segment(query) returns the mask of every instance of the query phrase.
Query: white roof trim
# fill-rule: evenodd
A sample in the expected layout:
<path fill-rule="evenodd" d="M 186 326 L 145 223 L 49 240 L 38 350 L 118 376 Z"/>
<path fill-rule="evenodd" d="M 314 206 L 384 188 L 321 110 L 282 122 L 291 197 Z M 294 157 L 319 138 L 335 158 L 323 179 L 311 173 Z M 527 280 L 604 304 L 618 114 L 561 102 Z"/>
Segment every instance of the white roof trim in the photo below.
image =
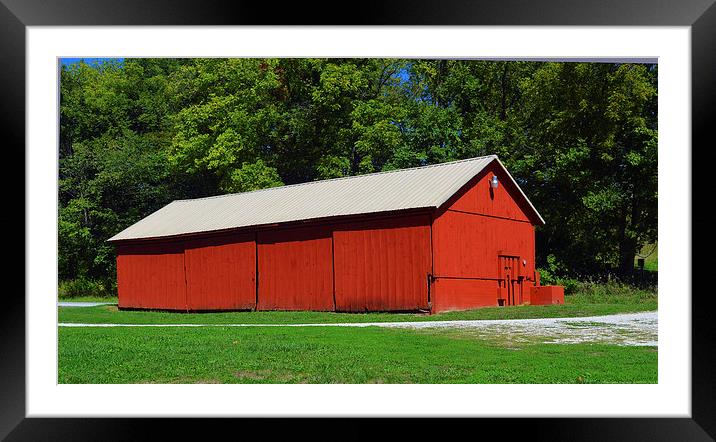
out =
<path fill-rule="evenodd" d="M 534 206 L 524 193 L 521 188 L 504 165 L 499 159 L 496 155 L 495 158 L 499 164 L 507 174 L 510 179 L 522 196 L 539 219 L 542 225 L 546 224 L 545 220 L 542 217 Z"/>

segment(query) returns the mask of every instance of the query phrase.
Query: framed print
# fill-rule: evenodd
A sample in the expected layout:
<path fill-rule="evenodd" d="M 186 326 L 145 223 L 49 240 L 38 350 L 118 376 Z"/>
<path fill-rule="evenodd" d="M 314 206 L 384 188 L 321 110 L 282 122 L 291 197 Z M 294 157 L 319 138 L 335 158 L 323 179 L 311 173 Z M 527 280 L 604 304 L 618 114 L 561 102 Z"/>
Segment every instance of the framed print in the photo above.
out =
<path fill-rule="evenodd" d="M 701 167 L 714 102 L 716 8 L 708 0 L 665 5 L 640 0 L 614 3 L 504 2 L 389 2 L 324 19 L 313 13 L 336 8 L 212 2 L 52 2 L 0 0 L 3 101 L 6 152 L 16 152 L 25 164 L 25 297 L 5 297 L 0 434 L 9 439 L 117 439 L 180 436 L 193 421 L 165 418 L 270 418 L 327 417 L 354 437 L 368 437 L 375 418 L 391 427 L 444 427 L 433 418 L 462 417 L 454 428 L 482 426 L 550 435 L 550 439 L 660 439 L 710 440 L 715 436 L 711 298 L 701 282 L 708 280 L 707 257 L 690 244 L 707 223 L 702 207 L 711 188 Z M 542 206 L 552 215 L 547 190 L 531 202 L 525 177 L 544 179 L 551 173 L 566 173 L 568 167 L 549 169 L 550 162 L 574 161 L 589 143 L 574 136 L 567 153 L 531 154 L 532 164 L 493 156 L 500 143 L 549 143 L 578 117 L 543 138 L 523 134 L 521 125 L 510 126 L 505 68 L 501 73 L 503 119 L 481 120 L 473 102 L 462 105 L 461 127 L 452 128 L 454 115 L 429 106 L 474 86 L 471 63 L 520 63 L 519 89 L 531 93 L 524 127 L 543 125 L 543 114 L 562 108 L 542 96 L 560 96 L 559 80 L 587 90 L 589 82 L 609 81 L 615 105 L 593 112 L 588 122 L 628 121 L 631 132 L 618 128 L 604 136 L 602 159 L 610 156 L 613 143 L 640 143 L 658 151 L 658 184 L 654 169 L 626 190 L 613 173 L 603 192 L 571 180 L 583 206 L 607 213 L 613 201 L 650 199 L 654 224 L 640 233 L 655 250 L 657 225 L 662 253 L 658 315 L 633 320 L 647 329 L 641 351 L 624 347 L 620 376 L 603 376 L 562 364 L 556 345 L 532 357 L 544 363 L 541 373 L 500 373 L 481 378 L 457 375 L 471 369 L 440 360 L 431 349 L 404 354 L 404 348 L 349 339 L 350 327 L 322 327 L 331 315 L 366 313 L 378 323 L 386 311 L 452 314 L 454 320 L 481 320 L 458 312 L 489 296 L 482 305 L 562 304 L 572 281 L 560 274 L 559 256 L 550 255 L 548 268 L 535 268 L 533 227 L 543 225 Z M 465 270 L 474 251 L 461 252 L 452 234 L 466 239 L 471 203 L 459 203 L 480 182 L 489 207 L 504 194 L 511 198 L 485 216 L 490 229 L 509 239 L 483 259 L 496 274 L 476 277 Z M 104 290 L 89 277 L 108 269 L 120 294 L 115 308 L 131 319 L 115 322 L 98 307 L 98 320 L 59 309 L 54 301 L 61 273 L 74 275 L 61 290 Z M 59 214 L 69 206 L 78 217 L 94 216 L 114 226 L 98 241 L 74 234 L 75 248 L 92 250 L 62 261 L 57 244 L 72 223 Z M 290 310 L 297 319 L 288 325 L 313 325 L 301 347 L 278 323 L 225 323 L 219 310 Z M 68 141 L 62 117 L 88 133 L 121 117 L 122 94 L 91 94 L 103 81 L 117 81 L 135 101 L 122 131 Z M 118 205 L 152 200 L 127 219 L 93 204 L 85 192 L 111 192 Z M 59 159 L 74 151 L 77 182 L 61 181 L 68 198 L 59 202 Z M 91 93 L 61 110 L 59 98 L 75 85 L 60 81 L 70 71 Z M 380 72 L 376 98 L 366 99 L 356 92 L 347 114 L 340 90 L 367 88 L 372 71 Z M 232 95 L 217 79 L 230 70 L 237 85 L 258 72 L 271 74 Z M 229 351 L 248 356 L 225 377 L 211 371 Z M 288 76 L 327 78 L 328 86 L 305 93 Z M 609 237 L 594 226 L 592 236 L 569 237 L 603 257 L 596 243 Z M 132 158 L 152 143 L 172 145 L 169 156 Z M 140 330 L 148 326 L 177 326 L 173 335 L 154 341 Z M 110 155 L 102 172 L 85 167 L 100 144 Z M 595 66 L 607 63 L 615 70 L 593 73 L 559 71 L 563 65 Z M 162 172 L 164 161 L 185 172 L 152 181 L 135 176 Z M 218 192 L 265 196 L 219 206 Z M 651 254 L 644 248 L 626 253 L 630 273 Z M 225 216 L 232 204 L 254 208 L 255 218 Z M 114 352 L 151 352 L 155 357 L 138 364 Z M 624 162 L 636 168 L 651 154 L 632 149 Z M 452 60 L 459 74 L 439 78 L 440 60 Z M 355 370 L 355 362 L 379 358 L 384 368 Z M 419 374 L 404 374 L 391 354 L 404 357 Z M 157 75 L 120 78 L 124 69 L 151 70 Z M 74 371 L 59 370 L 59 355 L 73 355 Z M 606 363 L 601 349 L 585 348 L 583 357 Z M 192 345 L 206 349 L 188 363 L 180 358 Z M 286 432 L 309 422 L 291 419 L 274 427 Z M 114 332 L 132 341 L 132 348 L 105 340 Z M 233 419 L 212 419 L 210 424 L 227 429 L 237 425 Z M 585 319 L 566 326 L 575 333 L 594 324 Z M 441 204 L 453 204 L 454 218 L 440 216 Z M 581 96 L 574 100 L 577 114 L 591 105 Z M 449 275 L 434 268 L 447 269 L 457 255 L 463 260 Z M 402 149 L 404 139 L 426 147 L 422 150 Z M 152 131 L 171 117 L 171 132 Z M 125 370 L 155 370 L 151 376 L 125 374 Z M 431 172 L 397 178 L 403 169 Z M 62 345 L 59 335 L 77 340 L 73 348 Z M 381 65 L 341 63 L 352 59 L 370 60 Z M 456 142 L 458 153 L 446 153 L 449 138 Z M 406 276 L 384 293 L 393 280 L 387 273 Z M 161 193 L 166 186 L 182 188 L 184 193 Z M 231 294 L 209 300 L 211 289 Z M 418 111 L 394 110 L 397 101 Z M 455 353 L 471 361 L 468 346 Z M 154 324 L 133 321 L 131 317 L 153 318 Z M 372 184 L 351 177 L 368 173 Z M 619 251 L 608 259 L 625 265 Z M 330 122 L 344 113 L 349 124 Z M 308 297 L 291 296 L 293 289 L 312 294 Z M 375 293 L 362 301 L 354 291 Z M 372 216 L 381 211 L 391 214 L 390 220 Z M 184 311 L 167 320 L 165 310 Z M 277 326 L 268 334 L 255 325 Z M 327 337 L 334 328 L 347 336 Z M 348 376 L 325 374 L 341 368 Z M 545 171 L 524 172 L 545 163 Z M 293 104 L 311 99 L 314 107 Z M 235 327 L 224 335 L 211 330 Z M 82 178 L 99 174 L 104 181 Z M 473 240 L 485 244 L 489 234 Z"/>

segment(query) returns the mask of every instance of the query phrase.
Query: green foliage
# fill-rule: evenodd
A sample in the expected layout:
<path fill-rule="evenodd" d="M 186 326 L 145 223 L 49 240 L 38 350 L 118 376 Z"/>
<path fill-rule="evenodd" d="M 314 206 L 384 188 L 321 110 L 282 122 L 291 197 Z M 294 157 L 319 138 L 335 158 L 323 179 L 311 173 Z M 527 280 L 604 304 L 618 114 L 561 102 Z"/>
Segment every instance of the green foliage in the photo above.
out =
<path fill-rule="evenodd" d="M 628 305 L 638 304 L 653 303 L 655 306 L 657 302 L 657 292 L 655 288 L 639 288 L 632 285 L 616 281 L 611 281 L 604 283 L 588 282 L 577 282 L 569 297 L 564 300 L 574 304 L 630 304 Z"/>
<path fill-rule="evenodd" d="M 320 180 L 324 179 L 337 178 L 347 176 L 350 174 L 350 162 L 349 158 L 332 155 L 327 155 L 320 158 L 316 166 L 317 178 Z"/>
<path fill-rule="evenodd" d="M 615 267 L 626 273 L 632 269 L 634 255 L 643 244 L 656 238 L 657 216 L 657 197 L 656 66 L 623 64 L 547 63 L 538 68 L 533 76 L 522 80 L 521 88 L 532 99 L 525 102 L 525 124 L 531 128 L 526 139 L 535 148 L 530 151 L 528 163 L 518 164 L 515 173 L 525 178 L 531 191 L 532 200 L 548 222 L 541 232 L 542 245 L 550 248 L 575 271 L 588 271 L 595 267 Z"/>
<path fill-rule="evenodd" d="M 543 278 L 565 278 L 620 267 L 623 271 L 633 268 L 634 253 L 657 239 L 657 66 L 632 64 L 505 62 L 456 60 L 342 59 L 129 59 L 92 66 L 82 63 L 62 68 L 60 85 L 59 264 L 60 279 L 114 280 L 114 256 L 104 240 L 175 199 L 200 197 L 423 165 L 497 153 L 548 223 L 537 229 L 537 262 L 549 272 Z"/>
<path fill-rule="evenodd" d="M 545 267 L 538 270 L 540 274 L 540 279 L 541 285 L 557 285 L 565 287 L 565 295 L 574 294 L 580 286 L 580 284 L 578 280 L 572 277 L 563 276 L 568 272 L 568 267 L 557 259 L 552 253 L 547 256 L 547 262 Z"/>
<path fill-rule="evenodd" d="M 657 297 L 657 290 L 656 283 L 650 280 L 642 281 L 627 281 L 615 279 L 608 275 L 600 280 L 593 279 L 591 275 L 585 276 L 578 279 L 574 277 L 564 276 L 566 268 L 558 263 L 552 254 L 547 257 L 548 265 L 544 268 L 538 269 L 542 285 L 559 285 L 565 287 L 566 302 L 581 304 L 635 304 L 647 301 L 656 303 Z"/>
<path fill-rule="evenodd" d="M 91 280 L 84 278 L 80 278 L 72 280 L 60 282 L 58 288 L 58 297 L 61 299 L 66 299 L 84 297 L 107 298 L 112 296 L 116 296 L 116 284 L 108 284 L 104 282 Z"/>
<path fill-rule="evenodd" d="M 222 186 L 224 191 L 231 192 L 244 192 L 283 185 L 283 184 L 275 168 L 266 166 L 260 159 L 253 163 L 245 163 L 239 168 L 232 171 L 229 177 L 229 181 L 226 185 Z"/>

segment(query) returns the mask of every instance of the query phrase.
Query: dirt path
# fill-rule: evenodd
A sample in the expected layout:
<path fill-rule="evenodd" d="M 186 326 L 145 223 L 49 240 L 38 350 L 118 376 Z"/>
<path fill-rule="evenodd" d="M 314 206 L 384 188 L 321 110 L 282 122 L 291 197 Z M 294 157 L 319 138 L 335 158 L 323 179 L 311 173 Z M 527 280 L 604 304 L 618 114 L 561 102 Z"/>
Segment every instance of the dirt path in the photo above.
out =
<path fill-rule="evenodd" d="M 488 337 L 503 336 L 511 341 L 522 342 L 536 341 L 548 343 L 575 343 L 588 342 L 635 346 L 658 346 L 658 313 L 654 312 L 646 312 L 587 317 L 498 320 L 465 320 L 443 321 L 398 322 L 342 323 L 300 324 L 98 324 L 60 323 L 59 327 L 244 327 L 372 327 L 426 329 L 459 329 L 479 337 Z"/>

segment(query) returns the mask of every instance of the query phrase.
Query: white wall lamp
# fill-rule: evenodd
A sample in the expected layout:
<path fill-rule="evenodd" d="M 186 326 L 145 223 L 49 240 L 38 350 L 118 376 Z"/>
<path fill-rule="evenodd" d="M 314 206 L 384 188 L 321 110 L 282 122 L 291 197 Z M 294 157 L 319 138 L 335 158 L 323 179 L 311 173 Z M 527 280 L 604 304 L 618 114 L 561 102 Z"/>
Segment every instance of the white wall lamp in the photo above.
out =
<path fill-rule="evenodd" d="M 496 175 L 493 175 L 493 176 L 490 181 L 490 187 L 494 189 L 498 188 L 498 179 Z"/>

